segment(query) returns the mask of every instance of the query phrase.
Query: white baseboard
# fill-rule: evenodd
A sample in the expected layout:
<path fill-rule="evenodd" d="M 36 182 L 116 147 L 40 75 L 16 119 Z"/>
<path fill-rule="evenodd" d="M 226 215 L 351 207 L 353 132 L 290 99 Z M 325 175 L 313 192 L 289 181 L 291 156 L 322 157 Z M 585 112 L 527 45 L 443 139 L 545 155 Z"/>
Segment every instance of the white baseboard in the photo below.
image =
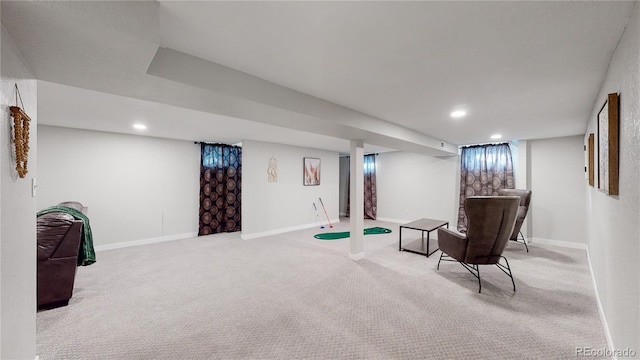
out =
<path fill-rule="evenodd" d="M 355 261 L 357 261 L 365 258 L 365 253 L 363 252 L 359 252 L 361 253 L 354 254 L 350 252 L 349 254 L 349 258 Z"/>
<path fill-rule="evenodd" d="M 569 248 L 582 249 L 587 250 L 587 245 L 585 244 L 578 243 L 566 241 L 555 240 L 540 238 L 526 238 L 529 243 L 552 245 Z"/>
<path fill-rule="evenodd" d="M 405 224 L 413 221 L 417 219 L 411 220 L 406 220 L 387 218 L 381 217 L 377 217 L 376 220 L 379 221 L 395 223 L 401 224 Z"/>
<path fill-rule="evenodd" d="M 607 341 L 608 348 L 612 351 L 615 349 L 604 311 L 599 295 L 598 289 L 593 270 L 588 247 L 586 252 L 587 256 L 588 264 L 591 276 L 595 294 L 599 315 L 603 325 L 603 329 L 605 333 L 605 337 Z"/>
<path fill-rule="evenodd" d="M 284 228 L 277 229 L 261 232 L 248 234 L 242 233 L 241 235 L 241 239 L 246 240 L 252 239 L 284 233 L 293 231 L 302 230 L 315 227 L 329 225 L 329 222 L 325 221 L 325 222 L 305 224 Z M 332 219 L 330 224 L 336 224 L 340 222 L 340 219 Z"/>
<path fill-rule="evenodd" d="M 179 234 L 161 237 L 137 240 L 125 242 L 95 246 L 95 251 L 101 251 L 136 246 L 145 245 L 163 242 L 183 239 L 188 238 L 195 237 L 199 234 L 196 232 L 192 233 Z"/>

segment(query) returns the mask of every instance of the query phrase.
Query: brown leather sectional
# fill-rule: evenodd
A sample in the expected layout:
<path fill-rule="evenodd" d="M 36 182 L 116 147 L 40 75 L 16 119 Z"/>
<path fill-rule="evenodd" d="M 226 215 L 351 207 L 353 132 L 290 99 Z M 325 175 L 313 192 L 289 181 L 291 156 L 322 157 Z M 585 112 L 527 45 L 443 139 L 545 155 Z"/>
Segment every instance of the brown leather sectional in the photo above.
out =
<path fill-rule="evenodd" d="M 37 217 L 37 304 L 39 309 L 47 309 L 67 305 L 72 296 L 83 227 L 83 222 L 64 212 L 54 212 Z M 69 206 L 69 204 L 62 203 L 61 206 Z"/>

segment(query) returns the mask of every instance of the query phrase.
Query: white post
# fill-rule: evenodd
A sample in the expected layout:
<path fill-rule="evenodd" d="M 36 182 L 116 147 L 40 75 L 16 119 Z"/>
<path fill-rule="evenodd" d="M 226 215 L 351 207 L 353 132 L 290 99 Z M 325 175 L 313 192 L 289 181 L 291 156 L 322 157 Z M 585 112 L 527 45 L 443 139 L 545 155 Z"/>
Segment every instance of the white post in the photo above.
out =
<path fill-rule="evenodd" d="M 350 147 L 350 246 L 349 257 L 354 260 L 359 260 L 364 258 L 364 190 L 364 161 L 363 140 L 351 140 Z"/>
<path fill-rule="evenodd" d="M 530 150 L 531 142 L 524 140 L 520 140 L 518 144 L 517 172 L 515 175 L 516 180 L 515 187 L 518 189 L 527 189 L 531 190 L 531 181 L 530 179 L 531 175 L 530 170 L 531 164 L 530 157 L 531 155 Z M 530 233 L 531 226 L 532 212 L 530 208 L 529 211 L 522 226 L 521 231 L 526 237 L 527 241 L 531 241 L 531 231 Z"/>

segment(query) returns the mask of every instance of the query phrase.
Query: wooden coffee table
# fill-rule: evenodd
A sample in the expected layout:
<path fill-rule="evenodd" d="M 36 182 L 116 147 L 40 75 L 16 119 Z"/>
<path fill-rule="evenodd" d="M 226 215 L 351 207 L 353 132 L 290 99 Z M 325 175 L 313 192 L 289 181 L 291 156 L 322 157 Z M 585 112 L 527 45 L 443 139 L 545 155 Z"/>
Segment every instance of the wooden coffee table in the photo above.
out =
<path fill-rule="evenodd" d="M 418 254 L 424 255 L 427 257 L 440 249 L 438 248 L 429 253 L 430 232 L 444 226 L 449 227 L 449 222 L 441 220 L 427 219 L 424 218 L 399 226 L 399 251 L 406 251 Z M 402 228 L 421 231 L 421 238 L 404 245 L 402 243 Z M 427 234 L 426 245 L 424 235 L 425 231 Z"/>

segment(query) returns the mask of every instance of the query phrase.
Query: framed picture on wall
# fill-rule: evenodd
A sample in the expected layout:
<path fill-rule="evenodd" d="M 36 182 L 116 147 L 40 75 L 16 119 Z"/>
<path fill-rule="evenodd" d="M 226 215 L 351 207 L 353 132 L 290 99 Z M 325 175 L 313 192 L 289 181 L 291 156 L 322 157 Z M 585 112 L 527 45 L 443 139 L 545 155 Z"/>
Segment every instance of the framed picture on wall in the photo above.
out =
<path fill-rule="evenodd" d="M 595 172 L 594 165 L 594 161 L 595 161 L 594 157 L 595 137 L 593 133 L 590 133 L 588 139 L 588 182 L 591 187 L 594 187 L 595 180 L 594 177 Z"/>
<path fill-rule="evenodd" d="M 321 177 L 320 173 L 321 167 L 320 169 L 321 164 L 319 158 L 313 158 L 305 157 L 304 159 L 303 182 L 304 186 L 311 186 L 320 185 L 320 181 Z"/>
<path fill-rule="evenodd" d="M 619 195 L 618 185 L 619 165 L 619 97 L 618 93 L 611 93 L 608 97 L 598 114 L 597 122 L 598 134 L 598 157 L 598 189 L 604 192 L 608 195 Z"/>

